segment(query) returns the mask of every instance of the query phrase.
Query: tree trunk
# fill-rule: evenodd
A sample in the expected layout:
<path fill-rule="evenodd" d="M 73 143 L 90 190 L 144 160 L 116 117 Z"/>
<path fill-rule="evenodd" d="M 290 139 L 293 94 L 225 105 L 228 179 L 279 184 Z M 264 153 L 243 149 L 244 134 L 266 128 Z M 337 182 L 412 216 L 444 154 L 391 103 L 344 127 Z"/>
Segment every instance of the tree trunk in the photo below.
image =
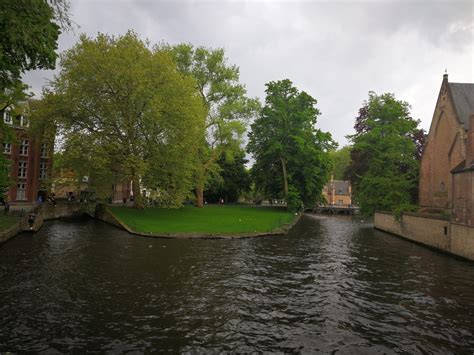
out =
<path fill-rule="evenodd" d="M 288 181 L 287 177 L 286 164 L 282 156 L 280 156 L 280 160 L 281 160 L 283 176 L 284 188 L 284 196 L 286 199 L 288 192 Z"/>
<path fill-rule="evenodd" d="M 199 182 L 196 187 L 196 192 L 195 194 L 196 198 L 196 202 L 195 206 L 199 208 L 202 208 L 204 205 L 203 191 L 203 187 Z"/>
<path fill-rule="evenodd" d="M 134 208 L 139 209 L 143 209 L 144 207 L 142 195 L 140 189 L 140 185 L 138 176 L 134 176 L 132 179 L 133 188 L 134 202 Z"/>

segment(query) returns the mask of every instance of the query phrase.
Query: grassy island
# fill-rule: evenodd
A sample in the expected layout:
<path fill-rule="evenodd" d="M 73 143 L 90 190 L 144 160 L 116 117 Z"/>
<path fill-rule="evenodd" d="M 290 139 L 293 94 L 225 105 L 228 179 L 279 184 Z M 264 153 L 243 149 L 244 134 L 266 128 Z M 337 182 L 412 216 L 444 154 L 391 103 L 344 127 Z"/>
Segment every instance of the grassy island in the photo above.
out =
<path fill-rule="evenodd" d="M 234 205 L 208 205 L 203 208 L 188 206 L 176 209 L 152 208 L 141 210 L 123 207 L 112 207 L 111 211 L 115 216 L 134 231 L 146 233 L 179 233 L 229 234 L 244 233 L 269 232 L 278 228 L 284 224 L 292 222 L 295 216 L 282 208 L 244 206 Z"/>
<path fill-rule="evenodd" d="M 0 231 L 2 231 L 6 230 L 11 227 L 18 222 L 19 218 L 14 216 L 10 216 L 8 215 L 6 216 L 2 214 L 1 216 L 0 214 Z"/>

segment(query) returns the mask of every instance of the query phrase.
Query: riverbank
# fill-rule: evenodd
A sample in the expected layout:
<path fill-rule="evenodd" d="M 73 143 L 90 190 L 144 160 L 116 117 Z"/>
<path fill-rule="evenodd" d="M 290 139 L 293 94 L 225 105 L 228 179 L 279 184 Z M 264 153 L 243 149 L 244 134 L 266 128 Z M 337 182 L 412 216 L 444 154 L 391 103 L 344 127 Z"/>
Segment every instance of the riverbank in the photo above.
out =
<path fill-rule="evenodd" d="M 15 216 L 6 215 L 0 215 L 0 233 L 9 229 L 17 223 L 18 223 L 19 219 L 19 218 Z"/>
<path fill-rule="evenodd" d="M 378 229 L 426 246 L 436 249 L 443 252 L 474 261 L 474 227 L 453 222 L 449 218 L 438 215 L 408 212 L 403 214 L 400 219 L 396 219 L 392 213 L 379 211 L 375 213 L 374 220 L 374 227 Z"/>
<path fill-rule="evenodd" d="M 144 210 L 137 210 L 125 207 L 110 207 L 111 216 L 106 221 L 113 224 L 117 224 L 131 233 L 146 236 L 176 238 L 229 238 L 284 234 L 296 221 L 295 214 L 287 212 L 286 209 L 278 208 L 232 205 L 209 205 L 202 208 L 196 208 L 192 206 L 187 206 L 177 209 L 152 208 Z"/>

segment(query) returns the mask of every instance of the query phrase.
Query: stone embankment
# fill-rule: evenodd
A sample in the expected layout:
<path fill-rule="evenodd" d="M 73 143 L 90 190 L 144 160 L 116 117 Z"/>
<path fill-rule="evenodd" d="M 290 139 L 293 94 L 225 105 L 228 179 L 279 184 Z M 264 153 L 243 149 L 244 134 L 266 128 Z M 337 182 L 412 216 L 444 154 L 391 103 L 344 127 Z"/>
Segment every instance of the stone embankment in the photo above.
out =
<path fill-rule="evenodd" d="M 107 205 L 92 203 L 66 202 L 61 202 L 55 206 L 51 204 L 43 204 L 23 211 L 18 223 L 7 230 L 0 232 L 0 243 L 4 242 L 16 235 L 22 231 L 28 231 L 35 232 L 40 229 L 44 221 L 79 216 L 87 215 L 117 227 L 132 234 L 146 237 L 163 238 L 185 238 L 208 239 L 231 239 L 280 235 L 286 234 L 299 220 L 302 214 L 298 214 L 291 224 L 285 225 L 273 231 L 269 232 L 244 233 L 228 234 L 200 234 L 196 233 L 176 234 L 171 233 L 167 234 L 144 233 L 135 231 L 118 219 L 109 209 Z M 31 211 L 35 213 L 35 220 L 32 229 L 28 223 L 28 215 Z"/>
<path fill-rule="evenodd" d="M 386 212 L 376 212 L 374 218 L 374 227 L 378 229 L 430 247 L 445 252 L 474 261 L 474 227 L 452 222 L 449 218 L 430 214 L 414 213 L 404 213 L 398 221 L 393 214 Z"/>
<path fill-rule="evenodd" d="M 73 202 L 59 201 L 56 205 L 45 203 L 24 209 L 17 209 L 11 212 L 14 215 L 18 215 L 18 222 L 11 227 L 3 231 L 0 231 L 0 244 L 6 241 L 23 231 L 28 231 L 35 232 L 40 229 L 44 221 L 52 220 L 62 218 L 68 218 L 86 215 L 93 217 L 95 216 L 96 203 L 87 203 Z M 34 213 L 34 222 L 31 226 L 28 222 L 28 216 L 30 213 Z"/>

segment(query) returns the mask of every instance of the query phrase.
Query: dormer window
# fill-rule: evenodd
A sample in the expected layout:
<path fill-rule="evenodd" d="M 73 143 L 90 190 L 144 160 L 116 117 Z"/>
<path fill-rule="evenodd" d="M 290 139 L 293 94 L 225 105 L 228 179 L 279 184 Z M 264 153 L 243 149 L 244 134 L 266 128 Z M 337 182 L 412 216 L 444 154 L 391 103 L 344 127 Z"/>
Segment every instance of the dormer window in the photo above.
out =
<path fill-rule="evenodd" d="M 4 121 L 6 124 L 10 124 L 11 126 L 12 122 L 12 118 L 11 113 L 9 110 L 5 110 L 4 113 L 3 117 Z"/>

